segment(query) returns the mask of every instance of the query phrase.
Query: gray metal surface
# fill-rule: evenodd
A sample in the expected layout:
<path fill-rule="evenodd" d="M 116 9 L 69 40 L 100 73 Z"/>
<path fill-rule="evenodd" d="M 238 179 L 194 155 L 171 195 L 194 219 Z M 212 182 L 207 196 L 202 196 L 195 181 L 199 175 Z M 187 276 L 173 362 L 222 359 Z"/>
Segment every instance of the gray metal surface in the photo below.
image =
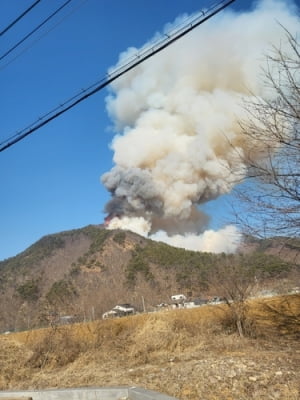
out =
<path fill-rule="evenodd" d="M 128 399 L 131 400 L 179 400 L 174 397 L 173 397 L 157 392 L 146 390 L 142 388 L 129 388 L 129 395 Z"/>
<path fill-rule="evenodd" d="M 116 387 L 100 388 L 97 387 L 93 388 L 80 388 L 41 390 L 29 391 L 31 390 L 23 391 L 0 391 L 0 399 L 9 398 L 22 399 L 22 397 L 32 398 L 32 400 L 178 400 L 176 398 L 159 393 L 160 392 L 150 391 L 142 388 L 134 387 Z"/>

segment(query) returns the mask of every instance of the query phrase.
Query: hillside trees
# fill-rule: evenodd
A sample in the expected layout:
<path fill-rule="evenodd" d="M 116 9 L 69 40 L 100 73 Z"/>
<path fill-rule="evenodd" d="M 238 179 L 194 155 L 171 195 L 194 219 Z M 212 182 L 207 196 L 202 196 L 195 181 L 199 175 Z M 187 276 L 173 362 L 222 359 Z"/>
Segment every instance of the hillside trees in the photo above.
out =
<path fill-rule="evenodd" d="M 300 230 L 300 115 L 300 46 L 299 39 L 284 29 L 286 34 L 286 43 L 282 43 L 282 47 L 274 48 L 267 57 L 267 67 L 263 72 L 265 89 L 269 91 L 272 95 L 264 99 L 256 97 L 251 103 L 245 104 L 247 119 L 241 122 L 241 126 L 245 140 L 251 145 L 247 153 L 241 154 L 242 160 L 248 167 L 248 175 L 250 179 L 237 190 L 238 199 L 242 200 L 246 213 L 237 210 L 236 214 L 238 222 L 245 232 L 261 236 L 299 236 Z M 262 149 L 259 156 L 257 155 L 258 149 Z"/>
<path fill-rule="evenodd" d="M 233 255 L 232 257 L 223 258 L 210 272 L 208 276 L 208 282 L 210 287 L 224 299 L 228 307 L 230 318 L 231 318 L 236 330 L 242 338 L 244 335 L 246 321 L 247 305 L 246 301 L 257 283 L 257 279 L 255 274 L 255 270 L 252 266 L 239 263 Z"/>
<path fill-rule="evenodd" d="M 247 255 L 243 254 L 229 255 L 221 254 L 214 267 L 210 268 L 207 277 L 208 287 L 223 298 L 226 304 L 230 322 L 241 337 L 251 334 L 251 321 L 248 314 L 248 301 L 250 297 L 254 295 L 257 290 L 266 279 L 278 278 L 283 277 L 287 274 L 291 267 L 289 264 L 277 257 L 255 252 Z"/>
<path fill-rule="evenodd" d="M 24 282 L 24 283 L 17 287 L 17 292 L 21 298 L 21 299 L 26 301 L 33 302 L 37 301 L 39 297 L 39 290 L 38 281 L 31 279 Z"/>
<path fill-rule="evenodd" d="M 65 280 L 61 280 L 54 282 L 50 289 L 46 295 L 46 297 L 50 304 L 57 305 L 64 305 L 68 298 L 72 298 L 72 297 L 76 296 L 76 291 L 71 282 L 69 282 Z"/>

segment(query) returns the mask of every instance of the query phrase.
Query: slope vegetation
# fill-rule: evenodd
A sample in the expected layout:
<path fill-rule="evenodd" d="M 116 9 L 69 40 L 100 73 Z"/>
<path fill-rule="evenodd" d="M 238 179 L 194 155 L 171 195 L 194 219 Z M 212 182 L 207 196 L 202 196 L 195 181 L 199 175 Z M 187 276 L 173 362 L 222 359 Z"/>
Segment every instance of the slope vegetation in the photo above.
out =
<path fill-rule="evenodd" d="M 0 331 L 14 331 L 45 326 L 61 316 L 71 316 L 79 321 L 100 318 L 102 313 L 110 309 L 117 303 L 131 303 L 138 310 L 145 308 L 150 311 L 157 304 L 170 301 L 170 296 L 177 293 L 184 293 L 190 298 L 202 297 L 208 294 L 210 289 L 207 280 L 207 275 L 218 265 L 229 265 L 236 262 L 264 274 L 265 278 L 278 283 L 285 281 L 294 264 L 288 257 L 281 258 L 274 254 L 267 254 L 261 242 L 252 243 L 247 253 L 232 255 L 204 253 L 189 251 L 172 247 L 162 243 L 149 240 L 131 232 L 106 230 L 101 226 L 88 226 L 84 228 L 46 236 L 15 257 L 0 262 Z M 265 248 L 270 252 L 272 246 L 269 242 Z"/>
<path fill-rule="evenodd" d="M 247 338 L 241 338 L 231 331 L 233 327 L 226 306 L 205 306 L 190 310 L 175 310 L 139 315 L 117 319 L 64 326 L 55 326 L 51 328 L 17 333 L 8 335 L 0 335 L 0 389 L 29 389 L 122 385 L 140 386 L 172 395 L 182 400 L 227 400 L 232 399 L 247 400 L 262 399 L 295 400 L 299 398 L 300 326 L 300 295 L 292 295 L 260 301 L 256 300 L 249 302 L 249 334 Z"/>

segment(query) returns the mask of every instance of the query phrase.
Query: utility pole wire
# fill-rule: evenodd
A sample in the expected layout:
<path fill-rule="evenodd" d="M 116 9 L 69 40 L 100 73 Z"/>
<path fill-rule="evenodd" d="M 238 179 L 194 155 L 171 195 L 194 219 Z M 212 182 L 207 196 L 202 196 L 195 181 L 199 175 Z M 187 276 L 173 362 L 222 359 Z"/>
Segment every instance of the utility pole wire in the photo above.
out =
<path fill-rule="evenodd" d="M 60 20 L 47 30 L 32 42 L 26 47 L 17 54 L 5 64 L 1 66 L 0 67 L 0 71 L 4 70 L 4 69 L 25 53 L 46 36 L 73 14 L 89 0 L 81 0 L 81 3 L 74 8 L 67 14 L 63 16 Z"/>
<path fill-rule="evenodd" d="M 60 11 L 69 3 L 73 0 L 67 0 L 63 5 L 56 10 L 42 22 L 35 28 L 24 37 L 12 47 L 7 51 L 0 57 L 0 61 L 3 59 L 19 46 L 21 44 L 31 36 L 44 25 Z"/>
<path fill-rule="evenodd" d="M 34 3 L 21 14 L 13 21 L 3 30 L 0 32 L 0 36 L 1 36 L 5 33 L 10 29 L 19 21 L 30 11 L 42 0 L 36 0 Z"/>
<path fill-rule="evenodd" d="M 1 152 L 18 142 L 50 122 L 88 98 L 93 95 L 118 78 L 167 47 L 221 11 L 236 0 L 223 0 L 211 7 L 206 11 L 201 11 L 197 16 L 193 16 L 193 20 L 175 31 L 174 30 L 166 35 L 157 42 L 142 50 L 131 60 L 127 61 L 119 67 L 107 74 L 103 79 L 78 93 L 62 104 L 47 113 L 26 128 L 16 133 L 1 143 L 0 144 L 0 152 Z M 59 108 L 63 108 L 60 111 L 56 112 Z M 83 91 L 85 94 L 81 95 Z M 68 106 L 67 104 L 71 102 Z"/>

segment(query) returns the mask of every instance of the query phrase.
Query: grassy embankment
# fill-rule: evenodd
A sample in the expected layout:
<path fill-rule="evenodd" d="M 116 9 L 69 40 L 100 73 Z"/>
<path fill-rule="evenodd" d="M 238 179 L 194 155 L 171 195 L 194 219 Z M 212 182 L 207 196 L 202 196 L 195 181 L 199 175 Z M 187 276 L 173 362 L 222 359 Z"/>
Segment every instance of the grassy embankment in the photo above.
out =
<path fill-rule="evenodd" d="M 237 336 L 226 306 L 206 306 L 189 310 L 178 310 L 132 316 L 120 319 L 64 326 L 0 336 L 0 389 L 7 389 L 124 385 L 140 386 L 170 394 L 184 400 L 230 400 L 266 399 L 297 400 L 299 395 L 300 367 L 300 295 L 288 296 L 249 302 L 246 331 L 249 336 L 243 339 Z"/>

